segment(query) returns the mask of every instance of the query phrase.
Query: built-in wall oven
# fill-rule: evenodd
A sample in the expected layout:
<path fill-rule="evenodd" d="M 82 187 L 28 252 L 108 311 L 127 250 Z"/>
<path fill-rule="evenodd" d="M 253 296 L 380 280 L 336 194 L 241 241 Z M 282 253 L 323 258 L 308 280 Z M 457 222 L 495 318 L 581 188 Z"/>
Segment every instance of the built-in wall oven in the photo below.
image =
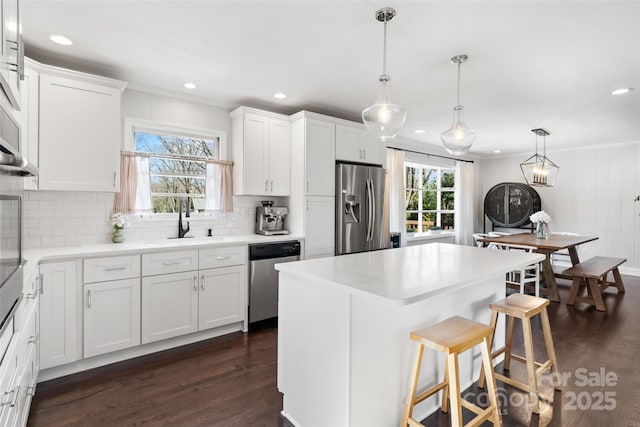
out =
<path fill-rule="evenodd" d="M 0 328 L 7 322 L 13 309 L 17 304 L 21 295 L 23 278 L 22 269 L 22 199 L 20 195 L 14 195 L 0 194 L 0 318 L 2 322 Z M 3 175 L 0 179 L 7 179 Z"/>

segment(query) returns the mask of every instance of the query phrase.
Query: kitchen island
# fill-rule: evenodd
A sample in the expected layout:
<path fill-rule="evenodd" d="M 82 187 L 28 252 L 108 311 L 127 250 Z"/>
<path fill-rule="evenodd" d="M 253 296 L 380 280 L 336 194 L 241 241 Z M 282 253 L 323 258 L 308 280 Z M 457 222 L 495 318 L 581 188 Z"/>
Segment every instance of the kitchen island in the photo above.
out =
<path fill-rule="evenodd" d="M 413 342 L 408 338 L 411 331 L 434 324 L 455 314 L 489 324 L 489 303 L 505 296 L 504 273 L 544 260 L 542 255 L 435 243 L 410 247 L 279 264 L 279 307 L 278 388 L 284 394 L 283 413 L 296 426 L 395 426 L 400 422 L 413 351 Z M 444 371 L 444 357 L 430 350 L 425 355 L 419 390 L 435 384 Z M 460 361 L 460 381 L 463 390 L 479 375 L 480 352 L 478 348 L 462 354 Z M 436 398 L 431 398 L 416 407 L 414 413 L 419 420 L 436 409 Z M 499 323 L 496 335 L 496 345 L 504 341 L 504 325 Z"/>

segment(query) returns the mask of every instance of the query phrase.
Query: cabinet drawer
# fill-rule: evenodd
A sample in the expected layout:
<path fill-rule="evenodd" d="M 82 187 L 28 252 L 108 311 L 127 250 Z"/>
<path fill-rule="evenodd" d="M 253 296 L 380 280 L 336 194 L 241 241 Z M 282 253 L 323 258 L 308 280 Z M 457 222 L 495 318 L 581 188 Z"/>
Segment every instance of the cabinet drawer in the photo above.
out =
<path fill-rule="evenodd" d="M 22 363 L 26 358 L 29 351 L 34 347 L 35 347 L 39 339 L 38 328 L 38 313 L 37 300 L 36 300 L 26 305 L 25 310 L 20 319 L 16 319 L 16 334 L 13 336 L 18 338 L 18 347 L 17 351 L 18 363 Z"/>
<path fill-rule="evenodd" d="M 89 283 L 124 279 L 140 277 L 140 258 L 138 254 L 131 256 L 84 259 L 84 268 L 83 283 Z"/>
<path fill-rule="evenodd" d="M 202 269 L 214 268 L 228 266 L 246 264 L 248 246 L 235 246 L 233 247 L 225 247 L 206 249 L 201 249 L 199 252 L 199 268 Z"/>
<path fill-rule="evenodd" d="M 190 251 L 168 252 L 164 253 L 146 254 L 142 255 L 142 275 L 146 276 L 196 270 L 198 269 L 198 250 L 192 250 Z"/>

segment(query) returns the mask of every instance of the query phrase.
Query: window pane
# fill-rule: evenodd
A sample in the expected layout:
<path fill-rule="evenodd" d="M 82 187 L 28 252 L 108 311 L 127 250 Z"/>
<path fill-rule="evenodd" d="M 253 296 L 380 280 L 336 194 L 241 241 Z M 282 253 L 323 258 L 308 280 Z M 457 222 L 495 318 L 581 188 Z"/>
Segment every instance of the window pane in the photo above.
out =
<path fill-rule="evenodd" d="M 197 162 L 180 160 L 164 159 L 150 157 L 150 170 L 151 174 L 168 174 L 181 175 L 200 176 L 204 177 L 205 173 L 205 162 Z"/>
<path fill-rule="evenodd" d="M 427 232 L 428 228 L 434 225 L 436 225 L 436 213 L 434 212 L 430 212 L 426 213 L 422 213 L 422 232 Z"/>
<path fill-rule="evenodd" d="M 416 168 L 407 166 L 406 169 L 406 188 L 419 188 L 418 173 L 418 169 Z"/>
<path fill-rule="evenodd" d="M 425 168 L 423 171 L 423 189 L 433 189 L 433 190 L 437 189 L 437 171 L 438 170 L 434 169 Z"/>
<path fill-rule="evenodd" d="M 406 215 L 406 231 L 409 232 L 415 232 L 417 231 L 418 223 L 418 213 L 416 212 L 407 212 Z"/>
<path fill-rule="evenodd" d="M 436 210 L 437 208 L 437 192 L 433 191 L 424 191 L 423 194 L 422 206 L 422 210 Z"/>
<path fill-rule="evenodd" d="M 418 200 L 418 191 L 414 190 L 407 190 L 406 193 L 406 199 L 405 210 L 416 210 L 419 208 L 418 205 L 419 201 Z"/>
<path fill-rule="evenodd" d="M 188 195 L 194 195 L 192 197 L 203 196 L 205 192 L 205 178 L 189 178 L 166 176 L 151 176 L 151 189 L 152 193 L 167 194 L 175 194 L 181 197 Z"/>
<path fill-rule="evenodd" d="M 453 230 L 454 228 L 454 214 L 453 214 L 447 213 L 449 214 L 441 214 L 441 226 L 443 230 Z"/>
<path fill-rule="evenodd" d="M 184 155 L 195 156 L 210 157 L 217 158 L 217 147 L 216 140 L 200 139 L 196 139 L 185 137 L 180 137 L 140 132 L 134 132 L 136 151 L 143 152 Z"/>
<path fill-rule="evenodd" d="M 452 191 L 443 191 L 441 197 L 441 210 L 454 210 L 454 192 Z"/>
<path fill-rule="evenodd" d="M 453 188 L 455 185 L 455 175 L 454 171 L 448 170 L 443 170 L 441 171 L 442 175 L 441 187 L 444 188 Z"/>

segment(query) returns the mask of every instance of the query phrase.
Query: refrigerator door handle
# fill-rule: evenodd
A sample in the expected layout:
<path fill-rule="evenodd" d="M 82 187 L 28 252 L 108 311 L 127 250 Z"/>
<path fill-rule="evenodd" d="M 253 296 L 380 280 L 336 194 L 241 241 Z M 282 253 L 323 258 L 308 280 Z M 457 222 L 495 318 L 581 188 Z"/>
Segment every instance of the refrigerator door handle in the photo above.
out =
<path fill-rule="evenodd" d="M 366 241 L 370 241 L 372 237 L 372 230 L 373 208 L 373 204 L 372 183 L 370 179 L 366 179 L 367 195 L 367 228 Z"/>
<path fill-rule="evenodd" d="M 372 216 L 371 225 L 370 240 L 373 240 L 374 233 L 375 231 L 376 213 L 377 205 L 375 193 L 375 189 L 373 180 L 370 180 L 371 193 L 372 203 Z"/>

